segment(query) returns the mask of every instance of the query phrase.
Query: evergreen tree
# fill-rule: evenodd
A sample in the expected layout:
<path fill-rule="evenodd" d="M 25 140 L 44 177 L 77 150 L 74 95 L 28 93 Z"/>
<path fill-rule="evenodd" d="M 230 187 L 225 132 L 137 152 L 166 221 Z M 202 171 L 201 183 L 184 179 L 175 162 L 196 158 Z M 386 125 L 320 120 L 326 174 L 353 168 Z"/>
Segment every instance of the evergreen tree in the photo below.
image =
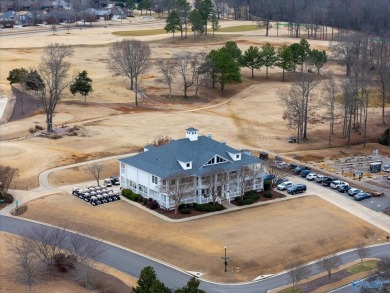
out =
<path fill-rule="evenodd" d="M 137 282 L 138 287 L 134 288 L 133 286 L 132 291 L 135 293 L 150 293 L 151 288 L 158 279 L 153 267 L 149 266 L 147 266 L 141 271 L 140 276 Z"/>
<path fill-rule="evenodd" d="M 261 57 L 261 62 L 266 68 L 266 78 L 268 78 L 268 68 L 271 67 L 271 68 L 276 64 L 277 58 L 276 54 L 275 49 L 270 43 L 266 43 L 266 44 L 262 46 Z"/>
<path fill-rule="evenodd" d="M 210 18 L 212 12 L 214 7 L 212 0 L 195 0 L 194 5 L 195 9 L 197 9 L 198 10 L 200 15 L 203 22 L 204 30 L 206 37 L 207 35 L 207 23 Z"/>
<path fill-rule="evenodd" d="M 172 290 L 164 285 L 164 283 L 157 279 L 152 285 L 150 288 L 150 291 L 147 293 L 172 293 Z"/>
<path fill-rule="evenodd" d="M 241 65 L 250 69 L 251 69 L 252 74 L 252 78 L 254 78 L 254 69 L 260 69 L 262 63 L 261 60 L 261 53 L 258 47 L 250 46 L 244 53 L 241 58 Z"/>
<path fill-rule="evenodd" d="M 283 81 L 285 81 L 285 71 L 290 71 L 294 69 L 293 55 L 291 47 L 285 44 L 278 48 L 277 53 L 277 59 L 276 66 L 282 68 L 283 72 Z"/>
<path fill-rule="evenodd" d="M 184 25 L 185 34 L 185 38 L 187 38 L 188 20 L 189 14 L 191 10 L 191 6 L 190 3 L 185 0 L 175 0 L 175 6 L 180 18 L 182 23 L 182 28 Z M 183 28 L 181 31 L 181 37 L 183 37 Z"/>
<path fill-rule="evenodd" d="M 327 61 L 327 55 L 325 51 L 322 51 L 314 49 L 310 51 L 309 56 L 310 63 L 315 65 L 317 70 L 317 74 L 320 74 L 320 71 L 321 69 Z"/>
<path fill-rule="evenodd" d="M 185 287 L 181 288 L 176 290 L 175 293 L 206 293 L 206 291 L 199 289 L 200 281 L 194 277 L 192 277 L 187 283 Z"/>
<path fill-rule="evenodd" d="M 126 6 L 127 8 L 132 10 L 135 9 L 135 5 L 134 0 L 126 0 Z"/>
<path fill-rule="evenodd" d="M 217 50 L 212 50 L 209 55 L 209 56 L 213 63 L 216 80 L 220 83 L 222 95 L 224 93 L 224 89 L 226 84 L 235 83 L 241 83 L 242 81 L 239 63 L 233 58 L 231 53 L 225 46 Z"/>
<path fill-rule="evenodd" d="M 202 18 L 198 10 L 196 8 L 189 13 L 189 21 L 191 24 L 191 28 L 194 33 L 194 39 L 197 32 L 199 35 L 204 33 L 204 27 Z"/>
<path fill-rule="evenodd" d="M 38 70 L 31 70 L 28 74 L 26 78 L 25 85 L 28 90 L 32 90 L 37 91 L 43 88 L 44 86 L 44 82 L 42 78 L 37 71 Z"/>
<path fill-rule="evenodd" d="M 169 14 L 166 20 L 166 24 L 164 28 L 164 29 L 167 33 L 170 32 L 173 34 L 173 38 L 174 40 L 174 35 L 177 30 L 180 30 L 181 24 L 180 16 L 176 10 L 172 10 Z"/>
<path fill-rule="evenodd" d="M 11 85 L 15 83 L 24 83 L 28 75 L 28 71 L 24 68 L 15 68 L 9 72 L 9 76 L 7 78 Z"/>
<path fill-rule="evenodd" d="M 296 69 L 296 65 L 300 62 L 300 44 L 298 43 L 294 43 L 290 45 L 291 50 L 292 54 L 293 62 L 293 70 L 295 73 Z"/>
<path fill-rule="evenodd" d="M 234 60 L 234 61 L 239 62 L 241 58 L 242 52 L 237 45 L 237 43 L 233 41 L 227 41 L 224 46 L 227 50 Z"/>
<path fill-rule="evenodd" d="M 213 34 L 213 38 L 214 36 L 215 31 L 218 31 L 220 27 L 219 22 L 219 20 L 215 12 L 213 10 L 211 17 L 211 26 Z"/>
<path fill-rule="evenodd" d="M 301 65 L 301 72 L 303 72 L 303 68 L 304 64 L 308 59 L 310 54 L 310 45 L 306 39 L 302 38 L 299 44 L 299 62 Z"/>
<path fill-rule="evenodd" d="M 76 95 L 76 93 L 80 93 L 85 99 L 85 103 L 87 95 L 93 91 L 92 86 L 92 81 L 93 80 L 88 77 L 87 71 L 83 70 L 85 71 L 80 72 L 73 82 L 72 82 L 70 86 L 70 90 L 73 95 Z"/>

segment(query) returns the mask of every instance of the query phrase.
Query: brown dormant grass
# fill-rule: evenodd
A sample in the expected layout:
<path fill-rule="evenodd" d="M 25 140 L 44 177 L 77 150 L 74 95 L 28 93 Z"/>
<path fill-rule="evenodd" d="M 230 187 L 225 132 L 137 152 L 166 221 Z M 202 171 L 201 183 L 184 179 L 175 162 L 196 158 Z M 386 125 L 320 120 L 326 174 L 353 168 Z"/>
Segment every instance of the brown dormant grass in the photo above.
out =
<path fill-rule="evenodd" d="M 362 220 L 314 196 L 309 196 L 240 211 L 227 213 L 182 223 L 172 223 L 166 222 L 124 201 L 115 202 L 94 207 L 72 195 L 64 193 L 50 196 L 30 202 L 28 210 L 23 217 L 58 225 L 67 222 L 74 230 L 89 231 L 96 236 L 162 260 L 186 270 L 205 272 L 204 278 L 220 281 L 249 281 L 260 275 L 275 273 L 287 268 L 292 262 L 298 259 L 306 262 L 342 250 L 354 247 L 358 242 L 377 243 L 383 232 Z M 224 245 L 228 246 L 229 264 L 229 274 L 221 274 L 223 267 L 221 259 Z"/>

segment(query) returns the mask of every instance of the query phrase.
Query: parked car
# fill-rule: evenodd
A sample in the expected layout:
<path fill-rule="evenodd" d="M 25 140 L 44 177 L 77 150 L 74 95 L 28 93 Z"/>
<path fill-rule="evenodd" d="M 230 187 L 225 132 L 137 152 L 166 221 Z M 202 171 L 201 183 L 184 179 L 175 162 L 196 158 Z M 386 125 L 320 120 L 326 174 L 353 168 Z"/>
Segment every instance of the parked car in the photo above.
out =
<path fill-rule="evenodd" d="M 290 181 L 285 181 L 287 182 L 283 182 L 277 185 L 277 189 L 282 191 L 286 190 L 294 184 Z"/>
<path fill-rule="evenodd" d="M 290 181 L 288 180 L 290 179 L 283 177 L 285 178 L 279 178 L 277 179 L 275 184 L 278 185 L 284 182 Z"/>
<path fill-rule="evenodd" d="M 390 165 L 385 165 L 382 167 L 382 171 L 385 172 L 390 172 Z"/>
<path fill-rule="evenodd" d="M 329 187 L 332 182 L 338 179 L 330 177 L 327 177 L 327 178 L 323 180 L 321 184 L 325 186 Z"/>
<path fill-rule="evenodd" d="M 360 193 L 359 193 L 355 195 L 354 194 L 354 198 L 356 201 L 360 201 L 368 198 L 371 198 L 371 194 L 370 193 L 362 192 Z"/>
<path fill-rule="evenodd" d="M 290 138 L 289 136 L 288 142 L 291 143 L 296 143 L 297 141 L 296 137 L 292 136 Z"/>
<path fill-rule="evenodd" d="M 109 178 L 105 178 L 103 184 L 104 182 L 104 186 L 109 187 L 113 186 L 112 185 L 111 179 Z"/>
<path fill-rule="evenodd" d="M 307 174 L 306 179 L 310 181 L 314 181 L 318 175 L 316 173 L 312 172 L 311 172 Z"/>
<path fill-rule="evenodd" d="M 120 185 L 120 182 L 118 177 L 116 176 L 111 176 L 110 180 L 111 180 L 112 185 Z"/>
<path fill-rule="evenodd" d="M 339 185 L 337 189 L 340 193 L 348 192 L 349 188 L 350 190 L 351 188 L 350 186 L 346 184 L 341 184 L 343 185 Z"/>
<path fill-rule="evenodd" d="M 333 189 L 337 189 L 340 185 L 349 185 L 348 183 L 340 180 L 336 180 L 330 183 L 330 187 Z"/>
<path fill-rule="evenodd" d="M 276 165 L 277 168 L 280 169 L 284 169 L 289 168 L 290 164 L 285 162 L 277 162 Z"/>
<path fill-rule="evenodd" d="M 327 178 L 327 176 L 323 175 L 317 174 L 317 176 L 315 180 L 316 182 L 321 184 L 323 180 Z"/>
<path fill-rule="evenodd" d="M 352 188 L 348 190 L 348 194 L 349 196 L 353 196 L 359 193 L 362 193 L 363 191 L 359 189 L 355 188 Z"/>
<path fill-rule="evenodd" d="M 380 197 L 384 196 L 384 192 L 382 192 L 374 191 L 370 193 L 372 197 Z"/>
<path fill-rule="evenodd" d="M 307 188 L 306 185 L 302 184 L 294 184 L 288 188 L 287 191 L 288 193 L 293 195 L 298 193 L 302 193 L 306 191 Z"/>
<path fill-rule="evenodd" d="M 308 167 L 304 166 L 298 166 L 294 169 L 294 173 L 296 174 L 300 174 L 300 172 L 304 170 L 310 170 L 308 171 L 312 170 Z"/>
<path fill-rule="evenodd" d="M 277 177 L 273 174 L 267 174 L 264 176 L 264 180 L 272 180 L 276 178 Z"/>
<path fill-rule="evenodd" d="M 298 165 L 291 163 L 290 162 L 289 169 L 295 169 Z"/>
<path fill-rule="evenodd" d="M 310 173 L 312 172 L 309 170 L 302 170 L 299 175 L 300 175 L 300 177 L 306 178 L 306 176 Z"/>

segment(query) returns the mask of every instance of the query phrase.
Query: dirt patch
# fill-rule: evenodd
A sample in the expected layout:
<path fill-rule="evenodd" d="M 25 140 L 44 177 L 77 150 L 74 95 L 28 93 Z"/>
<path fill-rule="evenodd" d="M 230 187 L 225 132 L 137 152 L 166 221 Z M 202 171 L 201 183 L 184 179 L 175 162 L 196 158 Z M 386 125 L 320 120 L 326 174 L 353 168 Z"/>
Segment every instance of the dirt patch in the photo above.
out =
<path fill-rule="evenodd" d="M 59 194 L 32 201 L 23 217 L 58 225 L 67 221 L 75 230 L 92 231 L 94 236 L 122 245 L 187 270 L 204 272 L 207 279 L 232 282 L 252 280 L 260 275 L 275 273 L 287 268 L 292 262 L 298 259 L 305 262 L 342 250 L 352 248 L 364 237 L 366 244 L 381 242 L 384 232 L 362 220 L 314 196 L 309 196 L 222 214 L 181 223 L 168 223 L 124 201 L 119 201 L 94 207 L 69 194 Z M 220 260 L 224 245 L 228 245 L 229 263 L 229 273 L 221 275 L 222 264 Z M 99 229 L 94 229 L 99 222 Z"/>

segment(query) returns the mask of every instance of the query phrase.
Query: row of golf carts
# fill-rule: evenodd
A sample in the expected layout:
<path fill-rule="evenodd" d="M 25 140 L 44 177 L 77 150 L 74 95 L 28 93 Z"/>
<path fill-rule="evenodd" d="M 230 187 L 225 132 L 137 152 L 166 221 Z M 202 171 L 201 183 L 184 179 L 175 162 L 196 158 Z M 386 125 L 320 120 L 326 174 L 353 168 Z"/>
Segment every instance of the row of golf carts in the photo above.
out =
<path fill-rule="evenodd" d="M 104 187 L 98 186 L 87 186 L 86 189 L 79 189 L 78 187 L 74 187 L 72 191 L 72 194 L 89 203 L 94 206 L 115 201 L 120 200 L 120 192 L 119 190 L 115 191 L 111 188 Z"/>

